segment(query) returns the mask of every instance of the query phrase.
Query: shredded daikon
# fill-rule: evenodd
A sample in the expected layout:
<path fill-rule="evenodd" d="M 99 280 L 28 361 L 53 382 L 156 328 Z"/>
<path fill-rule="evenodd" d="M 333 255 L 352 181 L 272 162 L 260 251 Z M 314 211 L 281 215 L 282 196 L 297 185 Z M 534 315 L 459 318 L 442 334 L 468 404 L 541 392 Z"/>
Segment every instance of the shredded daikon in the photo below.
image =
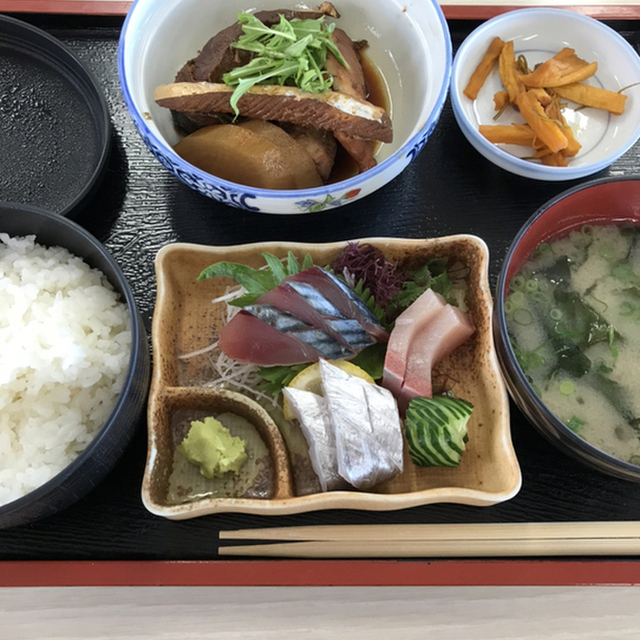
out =
<path fill-rule="evenodd" d="M 219 341 L 217 340 L 206 347 L 184 354 L 179 354 L 178 359 L 185 360 L 207 354 L 213 373 L 209 386 L 220 387 L 235 391 L 247 393 L 255 398 L 267 401 L 275 407 L 278 403 L 278 397 L 260 391 L 259 387 L 265 381 L 258 372 L 258 366 L 240 362 L 230 358 L 219 350 Z M 225 304 L 226 312 L 225 324 L 227 323 L 240 311 L 240 307 L 236 307 L 227 303 L 246 294 L 246 289 L 241 286 L 233 286 L 226 289 L 223 294 L 212 300 L 212 304 Z"/>

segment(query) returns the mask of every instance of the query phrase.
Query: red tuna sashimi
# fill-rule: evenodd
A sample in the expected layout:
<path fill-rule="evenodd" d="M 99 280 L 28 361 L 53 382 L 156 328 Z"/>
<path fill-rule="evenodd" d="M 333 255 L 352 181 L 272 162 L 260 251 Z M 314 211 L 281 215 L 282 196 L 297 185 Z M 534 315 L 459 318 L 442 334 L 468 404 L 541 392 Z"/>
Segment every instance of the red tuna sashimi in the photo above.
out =
<path fill-rule="evenodd" d="M 357 320 L 367 333 L 374 337 L 377 341 L 386 342 L 390 335 L 380 324 L 375 316 L 360 297 L 349 287 L 337 277 L 321 267 L 312 266 L 294 275 L 286 277 L 285 281 L 290 280 L 307 283 L 314 287 L 346 317 Z"/>
<path fill-rule="evenodd" d="M 475 328 L 470 316 L 450 304 L 437 313 L 425 329 L 411 343 L 404 382 L 398 400 L 401 411 L 405 411 L 411 399 L 418 397 L 432 397 L 432 370 L 441 361 L 467 340 L 474 333 Z"/>
<path fill-rule="evenodd" d="M 428 289 L 420 296 L 404 311 L 398 317 L 389 338 L 384 364 L 383 378 L 381 384 L 395 395 L 399 396 L 405 376 L 409 351 L 412 341 L 431 321 L 437 313 L 441 312 L 447 304 L 444 297 L 430 289 Z"/>
<path fill-rule="evenodd" d="M 297 339 L 294 335 L 282 332 L 242 309 L 221 330 L 219 336 L 219 345 L 222 352 L 232 359 L 261 366 L 288 365 L 317 361 L 322 355 L 318 350 L 302 341 Z"/>

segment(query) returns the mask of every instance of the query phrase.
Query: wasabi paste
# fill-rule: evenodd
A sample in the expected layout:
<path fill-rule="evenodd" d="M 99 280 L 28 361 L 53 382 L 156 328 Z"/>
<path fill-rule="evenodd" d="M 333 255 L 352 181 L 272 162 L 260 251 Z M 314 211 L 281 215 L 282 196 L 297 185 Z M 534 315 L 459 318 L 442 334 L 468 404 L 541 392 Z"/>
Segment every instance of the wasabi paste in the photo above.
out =
<path fill-rule="evenodd" d="M 191 426 L 187 435 L 178 448 L 188 461 L 200 468 L 200 473 L 207 478 L 218 478 L 229 472 L 237 473 L 247 459 L 245 448 L 245 441 L 240 438 L 232 436 L 227 428 L 219 421 L 212 417 L 206 417 L 202 421 L 196 420 L 191 422 Z"/>

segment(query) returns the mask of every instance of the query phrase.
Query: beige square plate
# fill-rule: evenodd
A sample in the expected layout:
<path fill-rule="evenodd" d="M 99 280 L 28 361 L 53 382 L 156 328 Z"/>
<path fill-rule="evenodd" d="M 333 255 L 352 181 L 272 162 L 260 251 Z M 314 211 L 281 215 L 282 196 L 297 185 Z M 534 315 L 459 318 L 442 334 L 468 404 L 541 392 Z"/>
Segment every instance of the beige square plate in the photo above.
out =
<path fill-rule="evenodd" d="M 488 283 L 488 250 L 483 240 L 469 234 L 430 239 L 371 238 L 360 240 L 378 246 L 389 258 L 416 263 L 445 255 L 468 266 L 467 304 L 477 329 L 473 337 L 438 366 L 440 373 L 455 381 L 454 393 L 472 402 L 475 408 L 468 426 L 469 443 L 458 468 L 417 468 L 406 455 L 405 470 L 400 476 L 368 492 L 354 491 L 320 492 L 306 456 L 306 451 L 299 427 L 284 420 L 279 409 L 247 399 L 244 395 L 221 388 L 220 375 L 215 368 L 216 354 L 211 348 L 226 317 L 226 302 L 211 303 L 234 282 L 225 278 L 196 281 L 202 269 L 217 261 L 240 262 L 257 268 L 264 265 L 263 251 L 283 258 L 290 250 L 301 260 L 309 252 L 315 264 L 326 265 L 346 243 L 315 244 L 267 243 L 220 247 L 176 243 L 164 247 L 155 258 L 158 292 L 152 327 L 154 366 L 148 413 L 148 456 L 142 489 L 143 502 L 151 513 L 178 520 L 219 512 L 238 512 L 268 515 L 289 514 L 324 509 L 394 510 L 421 505 L 446 502 L 485 506 L 509 500 L 521 489 L 521 471 L 511 442 L 508 398 L 494 349 L 491 330 L 492 300 Z M 186 473 L 175 448 L 183 435 L 186 420 L 227 411 L 244 416 L 254 427 L 256 465 L 252 465 L 247 478 L 239 477 L 230 482 L 207 482 L 197 473 Z"/>

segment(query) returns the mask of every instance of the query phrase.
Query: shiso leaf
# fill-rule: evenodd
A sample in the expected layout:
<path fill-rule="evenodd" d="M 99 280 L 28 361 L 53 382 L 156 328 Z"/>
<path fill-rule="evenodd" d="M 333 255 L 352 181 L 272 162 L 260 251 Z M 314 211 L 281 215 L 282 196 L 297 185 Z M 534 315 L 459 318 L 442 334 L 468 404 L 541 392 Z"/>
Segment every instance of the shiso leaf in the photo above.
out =
<path fill-rule="evenodd" d="M 263 294 L 277 287 L 287 275 L 292 275 L 300 271 L 299 263 L 290 251 L 285 266 L 280 258 L 268 253 L 262 253 L 267 268 L 255 269 L 244 264 L 225 261 L 212 264 L 203 270 L 196 279 L 200 281 L 216 277 L 228 277 L 233 279 L 246 290 L 245 294 L 228 302 L 229 305 L 241 307 L 252 304 Z M 303 260 L 303 267 L 313 264 L 308 253 Z"/>
<path fill-rule="evenodd" d="M 258 370 L 259 375 L 266 381 L 260 385 L 260 390 L 268 394 L 275 396 L 294 379 L 297 374 L 308 366 L 308 364 L 301 364 L 297 365 L 279 365 L 268 367 L 260 367 Z"/>
<path fill-rule="evenodd" d="M 261 253 L 268 267 L 271 271 L 274 279 L 279 284 L 287 275 L 287 270 L 281 260 L 275 256 L 267 253 Z"/>

